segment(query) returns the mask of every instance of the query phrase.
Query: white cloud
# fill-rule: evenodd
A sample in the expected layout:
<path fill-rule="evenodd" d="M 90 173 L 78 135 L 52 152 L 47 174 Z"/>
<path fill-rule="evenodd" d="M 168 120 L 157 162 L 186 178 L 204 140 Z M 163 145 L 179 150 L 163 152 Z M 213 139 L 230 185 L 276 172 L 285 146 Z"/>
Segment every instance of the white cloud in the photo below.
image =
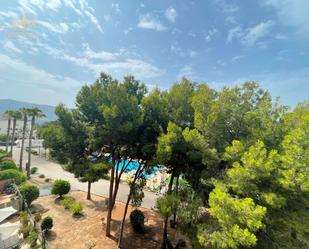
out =
<path fill-rule="evenodd" d="M 111 15 L 104 15 L 104 20 L 107 22 L 111 20 Z"/>
<path fill-rule="evenodd" d="M 140 15 L 138 26 L 140 28 L 146 29 L 150 29 L 158 31 L 163 31 L 167 29 L 161 22 L 148 13 L 148 14 L 141 16 Z"/>
<path fill-rule="evenodd" d="M 125 35 L 129 34 L 133 29 L 134 28 L 130 27 L 128 28 L 123 31 Z"/>
<path fill-rule="evenodd" d="M 95 16 L 88 11 L 86 10 L 84 13 L 89 17 L 91 21 L 97 28 L 100 32 L 103 32 L 103 30 L 99 22 Z"/>
<path fill-rule="evenodd" d="M 228 25 L 233 25 L 237 24 L 237 22 L 235 16 L 227 16 L 225 19 L 225 24 Z"/>
<path fill-rule="evenodd" d="M 81 82 L 68 77 L 64 77 L 57 75 L 53 75 L 46 71 L 28 64 L 20 60 L 12 58 L 6 55 L 0 54 L 0 74 L 6 76 L 0 78 L 0 87 L 5 86 L 6 91 L 0 91 L 0 98 L 13 98 L 36 103 L 52 104 L 53 105 L 62 102 L 70 106 L 73 106 L 75 95 L 82 85 Z"/>
<path fill-rule="evenodd" d="M 10 11 L 0 11 L 0 16 L 8 18 L 16 19 L 18 18 L 18 14 L 14 12 Z"/>
<path fill-rule="evenodd" d="M 195 32 L 191 31 L 189 31 L 188 33 L 188 37 L 189 36 L 193 38 L 197 38 L 195 37 L 197 36 Z"/>
<path fill-rule="evenodd" d="M 35 23 L 38 24 L 38 25 L 48 29 L 48 30 L 56 33 L 60 33 L 62 34 L 67 32 L 68 30 L 69 32 L 69 26 L 66 24 L 65 23 L 55 24 L 49 22 L 38 20 L 36 20 Z"/>
<path fill-rule="evenodd" d="M 309 7 L 309 0 L 264 0 L 263 2 L 264 6 L 270 7 L 274 9 L 279 21 L 284 25 L 289 26 L 295 28 L 296 32 L 301 36 L 305 37 L 309 40 L 309 17 L 308 13 Z"/>
<path fill-rule="evenodd" d="M 195 70 L 194 70 L 192 65 L 186 65 L 181 68 L 180 69 L 177 77 L 179 81 L 182 77 L 185 77 L 191 80 L 196 80 L 197 78 Z"/>
<path fill-rule="evenodd" d="M 62 2 L 59 0 L 51 0 L 47 1 L 43 0 L 19 0 L 19 5 L 21 6 L 22 12 L 28 12 L 32 14 L 37 15 L 36 11 L 34 10 L 38 9 L 42 12 L 47 13 L 45 12 L 49 10 L 58 11 L 61 6 L 62 6 Z M 95 15 L 95 10 L 90 6 L 86 0 L 72 1 L 74 0 L 65 0 L 64 2 L 63 0 L 63 5 L 68 7 L 70 8 L 79 15 L 88 17 L 89 19 L 96 27 L 100 32 L 104 32 L 98 20 Z M 55 29 L 48 27 L 47 26 L 46 21 L 45 23 L 47 28 L 49 28 L 55 33 Z M 64 33 L 62 32 L 56 32 L 59 33 Z M 117 3 L 115 6 L 117 7 Z M 118 7 L 119 9 L 119 4 Z"/>
<path fill-rule="evenodd" d="M 97 59 L 105 61 L 116 60 L 118 56 L 119 58 L 120 53 L 113 53 L 105 51 L 102 51 L 96 52 L 91 49 L 90 48 L 88 44 L 84 44 L 85 49 L 84 54 L 85 57 L 89 59 Z"/>
<path fill-rule="evenodd" d="M 192 57 L 194 57 L 198 55 L 198 53 L 196 51 L 192 50 L 189 51 L 189 56 Z"/>
<path fill-rule="evenodd" d="M 121 78 L 126 75 L 131 74 L 141 79 L 146 79 L 153 78 L 163 75 L 164 71 L 153 65 L 140 59 L 132 58 L 126 58 L 127 54 L 122 50 L 118 53 L 103 52 L 101 51 L 97 53 L 91 50 L 88 44 L 84 44 L 85 50 L 80 57 L 73 56 L 68 54 L 64 51 L 59 49 L 49 47 L 48 45 L 41 45 L 41 48 L 45 49 L 47 53 L 55 58 L 71 62 L 77 66 L 85 68 L 91 72 L 97 77 L 100 72 L 106 72 L 113 75 L 113 76 Z M 104 62 L 94 62 L 93 59 L 99 59 Z M 107 59 L 114 59 L 113 61 L 105 60 Z"/>
<path fill-rule="evenodd" d="M 80 11 L 75 5 L 72 0 L 65 0 L 64 3 L 65 5 L 69 7 L 73 10 L 79 15 L 82 15 L 81 9 Z"/>
<path fill-rule="evenodd" d="M 274 22 L 271 20 L 267 20 L 269 21 L 259 23 L 255 26 L 244 29 L 240 26 L 236 26 L 230 29 L 228 33 L 227 40 L 227 42 L 231 42 L 235 39 L 239 39 L 242 44 L 248 46 L 252 46 L 258 42 L 256 41 L 258 41 L 263 38 L 270 34 L 271 29 L 274 25 Z M 268 43 L 264 41 L 265 42 L 259 42 L 259 47 L 264 48 L 266 48 L 266 44 L 268 44 Z"/>
<path fill-rule="evenodd" d="M 36 11 L 33 9 L 33 5 L 32 5 L 31 1 L 25 0 L 19 0 L 19 2 L 18 2 L 21 7 L 21 8 L 23 12 L 27 12 L 33 14 L 33 15 L 37 15 Z M 38 6 L 40 6 L 39 4 Z"/>
<path fill-rule="evenodd" d="M 269 20 L 265 22 L 262 22 L 253 27 L 249 28 L 248 28 L 246 33 L 243 37 L 242 39 L 242 43 L 246 45 L 251 46 L 255 44 L 257 40 L 269 34 L 270 31 L 274 24 L 274 22 L 270 20 Z"/>
<path fill-rule="evenodd" d="M 129 74 L 136 76 L 137 78 L 144 79 L 154 78 L 160 76 L 164 73 L 164 71 L 151 64 L 139 59 L 126 59 L 122 61 L 112 62 L 108 62 L 100 64 L 89 64 L 89 68 L 93 70 L 97 75 L 101 72 L 106 72 L 110 74 L 115 75 L 119 77 L 122 77 Z"/>
<path fill-rule="evenodd" d="M 63 23 L 60 23 L 59 25 L 62 29 L 65 34 L 68 30 L 69 32 L 69 26 L 65 23 L 61 22 Z"/>
<path fill-rule="evenodd" d="M 16 47 L 12 41 L 6 41 L 4 42 L 3 43 L 3 48 L 6 50 L 10 52 L 18 53 L 22 53 L 22 51 L 18 48 Z"/>
<path fill-rule="evenodd" d="M 277 33 L 274 37 L 276 38 L 274 39 L 281 40 L 288 40 L 288 37 L 286 35 L 279 33 Z"/>
<path fill-rule="evenodd" d="M 224 0 L 216 0 L 216 2 L 222 11 L 226 13 L 233 13 L 238 11 L 239 9 L 240 8 L 236 5 Z"/>
<path fill-rule="evenodd" d="M 113 8 L 116 12 L 120 12 L 120 8 L 119 3 L 112 3 L 111 7 L 112 5 L 112 10 Z"/>
<path fill-rule="evenodd" d="M 235 39 L 239 38 L 243 35 L 243 31 L 241 26 L 236 26 L 232 28 L 228 31 L 227 42 L 231 42 Z"/>
<path fill-rule="evenodd" d="M 19 4 L 22 8 L 24 10 L 33 14 L 36 14 L 35 10 L 33 9 L 37 8 L 43 11 L 46 9 L 51 9 L 49 10 L 57 11 L 62 5 L 62 4 L 60 0 L 50 0 L 46 1 L 42 0 L 19 0 Z"/>
<path fill-rule="evenodd" d="M 234 56 L 231 60 L 232 62 L 236 62 L 242 59 L 243 58 L 245 57 L 242 55 L 236 55 L 238 56 Z"/>
<path fill-rule="evenodd" d="M 218 32 L 216 28 L 211 28 L 213 29 L 208 30 L 205 36 L 205 40 L 206 42 L 210 42 L 211 41 L 213 36 Z"/>
<path fill-rule="evenodd" d="M 174 23 L 176 19 L 177 15 L 177 14 L 176 10 L 172 7 L 170 7 L 166 9 L 165 14 L 166 18 L 171 22 Z"/>
<path fill-rule="evenodd" d="M 46 7 L 51 9 L 56 10 L 62 5 L 60 0 L 48 0 L 50 1 L 46 1 Z"/>
<path fill-rule="evenodd" d="M 209 84 L 212 87 L 219 90 L 226 86 L 233 86 L 241 84 L 247 81 L 251 81 L 253 80 L 258 82 L 262 88 L 269 90 L 273 97 L 280 96 L 280 102 L 287 105 L 295 106 L 299 102 L 303 101 L 308 100 L 309 90 L 308 77 L 309 79 L 309 67 L 302 68 L 293 70 L 286 70 L 274 72 L 268 72 L 260 74 L 255 74 L 247 75 L 243 77 L 239 78 L 226 80 L 222 81 L 210 81 Z"/>
<path fill-rule="evenodd" d="M 179 56 L 183 57 L 187 55 L 186 54 L 180 47 L 178 43 L 179 42 L 173 42 L 175 43 L 171 44 L 170 49 L 171 52 L 178 55 Z"/>

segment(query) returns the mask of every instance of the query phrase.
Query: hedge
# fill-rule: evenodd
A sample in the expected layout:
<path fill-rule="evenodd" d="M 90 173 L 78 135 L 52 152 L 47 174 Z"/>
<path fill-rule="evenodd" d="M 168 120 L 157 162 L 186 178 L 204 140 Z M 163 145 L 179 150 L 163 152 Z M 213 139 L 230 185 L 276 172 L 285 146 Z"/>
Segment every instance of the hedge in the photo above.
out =
<path fill-rule="evenodd" d="M 19 185 L 24 182 L 26 181 L 27 177 L 24 173 L 17 171 L 19 170 L 12 169 L 8 169 L 6 170 L 0 171 L 0 180 L 2 180 L 13 179 L 16 184 Z"/>

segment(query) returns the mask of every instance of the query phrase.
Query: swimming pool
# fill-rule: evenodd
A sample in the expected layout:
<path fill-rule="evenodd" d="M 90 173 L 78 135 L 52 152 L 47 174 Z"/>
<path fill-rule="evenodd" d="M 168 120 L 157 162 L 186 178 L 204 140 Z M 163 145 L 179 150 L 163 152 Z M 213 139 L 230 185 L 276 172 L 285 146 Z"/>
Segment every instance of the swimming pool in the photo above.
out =
<path fill-rule="evenodd" d="M 125 173 L 127 173 L 137 169 L 139 167 L 139 163 L 135 161 L 131 161 L 127 167 L 125 171 Z M 158 172 L 159 172 L 160 168 L 158 166 L 154 166 L 151 172 L 146 174 L 144 171 L 144 174 L 146 179 L 150 179 L 152 177 Z M 118 167 L 118 171 L 122 170 L 127 164 L 128 162 L 128 160 L 124 160 L 120 162 Z M 115 170 L 117 170 L 117 161 L 115 165 Z"/>

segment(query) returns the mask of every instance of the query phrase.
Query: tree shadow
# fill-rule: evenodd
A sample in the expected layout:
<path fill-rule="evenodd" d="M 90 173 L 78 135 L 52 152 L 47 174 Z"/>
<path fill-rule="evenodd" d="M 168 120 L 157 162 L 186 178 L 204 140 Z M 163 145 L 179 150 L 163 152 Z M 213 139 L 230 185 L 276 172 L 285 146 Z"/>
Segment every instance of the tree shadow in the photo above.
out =
<path fill-rule="evenodd" d="M 75 201 L 75 198 L 71 196 L 61 196 L 63 197 L 57 196 L 54 201 L 55 204 L 57 205 L 61 205 L 61 203 L 60 202 L 65 199 L 68 199 L 72 201 Z"/>
<path fill-rule="evenodd" d="M 36 203 L 34 204 L 32 204 L 30 208 L 31 213 L 41 213 L 41 214 L 45 213 L 49 211 L 49 209 L 45 208 L 42 204 Z"/>
<path fill-rule="evenodd" d="M 72 215 L 72 217 L 75 221 L 79 220 L 77 221 L 85 220 L 87 217 L 87 215 L 83 213 L 78 214 Z"/>
<path fill-rule="evenodd" d="M 87 207 L 94 208 L 95 211 L 107 211 L 108 207 L 107 203 L 106 205 L 106 200 L 102 200 L 98 201 L 94 200 L 87 200 L 89 201 L 88 203 L 90 204 L 86 204 Z"/>
<path fill-rule="evenodd" d="M 57 238 L 57 234 L 53 231 L 47 231 L 47 233 L 45 235 L 46 241 L 52 241 L 56 239 Z"/>
<path fill-rule="evenodd" d="M 162 240 L 163 222 L 158 216 L 152 212 L 147 211 L 143 211 L 146 217 L 145 222 L 145 227 L 142 233 L 135 232 L 130 223 L 129 213 L 126 219 L 123 236 L 122 245 L 122 249 L 140 248 L 155 249 L 160 248 L 161 242 Z M 119 237 L 119 233 L 117 233 L 117 238 Z"/>

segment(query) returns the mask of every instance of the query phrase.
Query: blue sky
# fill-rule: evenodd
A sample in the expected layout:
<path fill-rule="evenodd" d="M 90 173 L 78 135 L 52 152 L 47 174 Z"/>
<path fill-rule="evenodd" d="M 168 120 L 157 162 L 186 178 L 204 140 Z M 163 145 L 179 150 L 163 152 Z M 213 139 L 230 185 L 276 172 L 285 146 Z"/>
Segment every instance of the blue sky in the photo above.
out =
<path fill-rule="evenodd" d="M 0 98 L 11 98 L 30 102 L 55 105 L 61 102 L 69 106 L 73 106 L 76 93 L 84 83 L 93 83 L 100 72 L 104 71 L 119 79 L 128 74 L 132 74 L 152 88 L 156 86 L 165 89 L 184 75 L 194 81 L 207 83 L 216 89 L 220 89 L 225 85 L 231 86 L 242 83 L 247 80 L 254 80 L 259 82 L 261 86 L 269 90 L 273 96 L 280 96 L 282 103 L 294 106 L 299 102 L 309 98 L 309 0 L 284 0 L 232 1 L 225 0 L 193 1 L 146 0 L 142 1 L 90 0 L 19 0 L 19 1 L 0 1 Z M 20 24 L 23 16 L 26 17 L 26 27 Z"/>

